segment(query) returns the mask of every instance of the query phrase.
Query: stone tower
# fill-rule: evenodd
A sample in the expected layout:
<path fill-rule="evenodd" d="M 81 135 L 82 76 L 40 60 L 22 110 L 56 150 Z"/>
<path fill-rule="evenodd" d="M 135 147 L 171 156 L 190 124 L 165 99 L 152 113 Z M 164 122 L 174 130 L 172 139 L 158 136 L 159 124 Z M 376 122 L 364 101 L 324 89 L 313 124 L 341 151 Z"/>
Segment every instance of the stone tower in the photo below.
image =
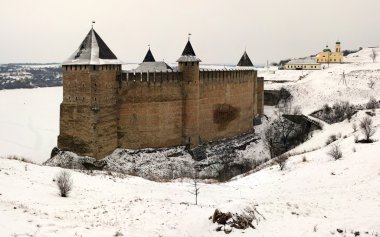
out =
<path fill-rule="evenodd" d="M 341 53 L 341 45 L 340 41 L 337 41 L 336 44 L 336 51 L 337 53 Z"/>
<path fill-rule="evenodd" d="M 199 64 L 201 61 L 196 55 L 190 42 L 189 39 L 183 51 L 181 57 L 177 61 L 179 70 L 182 74 L 182 94 L 184 99 L 182 115 L 183 121 L 182 135 L 183 139 L 183 144 L 189 145 L 192 147 L 199 145 L 200 140 L 199 133 L 199 100 L 200 96 L 199 85 Z"/>
<path fill-rule="evenodd" d="M 96 32 L 94 29 L 91 29 L 79 47 L 69 59 L 63 63 L 63 101 L 60 107 L 60 134 L 58 137 L 58 147 L 63 150 L 67 150 L 72 151 L 80 155 L 86 155 L 99 159 L 103 158 L 117 148 L 118 143 L 117 138 L 117 126 L 118 122 L 117 115 L 117 96 L 118 82 L 121 75 L 121 63 Z"/>

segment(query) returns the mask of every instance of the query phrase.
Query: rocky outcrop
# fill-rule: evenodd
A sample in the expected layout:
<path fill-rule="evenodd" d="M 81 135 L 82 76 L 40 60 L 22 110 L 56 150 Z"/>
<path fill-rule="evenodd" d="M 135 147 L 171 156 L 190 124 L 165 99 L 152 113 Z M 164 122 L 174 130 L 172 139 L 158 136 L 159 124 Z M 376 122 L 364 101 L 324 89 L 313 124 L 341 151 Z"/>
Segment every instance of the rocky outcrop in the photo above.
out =
<path fill-rule="evenodd" d="M 190 150 L 183 146 L 170 148 L 132 150 L 128 149 L 116 149 L 112 154 L 101 160 L 97 160 L 93 158 L 85 156 L 80 156 L 74 153 L 66 151 L 61 151 L 56 148 L 53 149 L 52 156 L 44 165 L 56 166 L 73 169 L 90 170 L 103 170 L 138 176 L 152 180 L 166 181 L 181 178 L 192 178 L 196 172 L 200 179 L 214 179 L 220 181 L 225 181 L 237 175 L 250 171 L 258 165 L 262 163 L 263 157 L 266 157 L 266 153 L 262 148 L 262 142 L 254 133 L 250 133 L 231 139 L 227 139 L 202 145 Z"/>

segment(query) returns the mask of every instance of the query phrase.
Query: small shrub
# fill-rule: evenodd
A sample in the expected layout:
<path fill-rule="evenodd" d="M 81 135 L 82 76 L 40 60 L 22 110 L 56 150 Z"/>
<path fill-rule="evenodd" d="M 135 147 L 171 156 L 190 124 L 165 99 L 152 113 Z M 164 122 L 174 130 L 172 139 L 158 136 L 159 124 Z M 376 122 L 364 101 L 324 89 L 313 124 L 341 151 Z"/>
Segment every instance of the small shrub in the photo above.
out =
<path fill-rule="evenodd" d="M 368 87 L 371 89 L 374 89 L 375 84 L 377 83 L 371 78 L 368 83 Z"/>
<path fill-rule="evenodd" d="M 331 157 L 335 159 L 336 160 L 337 160 L 341 159 L 343 155 L 339 145 L 333 145 L 330 149 L 327 154 Z"/>
<path fill-rule="evenodd" d="M 337 139 L 338 141 L 338 139 L 337 135 L 333 134 L 329 136 L 326 142 L 326 145 L 328 145 L 336 141 Z"/>
<path fill-rule="evenodd" d="M 360 123 L 360 128 L 362 133 L 365 137 L 365 141 L 368 142 L 372 142 L 371 137 L 375 134 L 376 130 L 373 126 L 373 122 L 371 118 L 369 117 L 365 117 Z"/>
<path fill-rule="evenodd" d="M 354 132 L 358 131 L 357 130 L 357 126 L 356 123 L 353 123 L 352 126 Z"/>
<path fill-rule="evenodd" d="M 355 107 L 355 106 L 346 101 L 341 101 L 343 102 L 338 102 L 334 103 L 332 107 L 331 107 L 327 104 L 324 105 L 321 110 L 314 113 L 312 115 L 316 117 L 325 121 L 330 124 L 344 121 L 346 119 L 350 120 L 355 113 L 356 112 Z"/>
<path fill-rule="evenodd" d="M 117 231 L 114 235 L 114 237 L 118 237 L 125 236 L 119 231 Z"/>
<path fill-rule="evenodd" d="M 379 102 L 373 97 L 372 96 L 368 102 L 367 101 L 366 107 L 367 109 L 371 109 L 373 110 L 379 108 Z"/>
<path fill-rule="evenodd" d="M 283 154 L 276 158 L 276 160 L 275 160 L 278 165 L 279 165 L 281 171 L 282 170 L 285 168 L 285 167 L 289 157 L 289 155 L 285 154 Z"/>
<path fill-rule="evenodd" d="M 68 197 L 69 192 L 71 191 L 73 186 L 73 182 L 71 176 L 71 175 L 68 171 L 64 170 L 63 170 L 59 172 L 56 178 L 57 182 L 57 185 L 60 192 L 61 197 Z"/>
<path fill-rule="evenodd" d="M 323 105 L 323 112 L 324 114 L 328 114 L 332 112 L 332 108 L 327 104 Z"/>

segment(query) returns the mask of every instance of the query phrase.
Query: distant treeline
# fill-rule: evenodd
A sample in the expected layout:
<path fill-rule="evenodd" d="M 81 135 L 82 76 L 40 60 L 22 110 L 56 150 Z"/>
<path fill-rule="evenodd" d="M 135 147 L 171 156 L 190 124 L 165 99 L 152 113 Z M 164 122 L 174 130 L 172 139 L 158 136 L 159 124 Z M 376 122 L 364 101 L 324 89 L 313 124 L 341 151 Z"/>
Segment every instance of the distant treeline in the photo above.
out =
<path fill-rule="evenodd" d="M 5 89 L 35 88 L 40 87 L 49 87 L 62 86 L 62 71 L 61 67 L 53 67 L 49 66 L 45 67 L 42 65 L 53 65 L 51 64 L 28 64 L 29 65 L 41 65 L 41 67 L 28 67 L 27 64 L 3 64 L 4 65 L 0 65 L 0 90 Z"/>

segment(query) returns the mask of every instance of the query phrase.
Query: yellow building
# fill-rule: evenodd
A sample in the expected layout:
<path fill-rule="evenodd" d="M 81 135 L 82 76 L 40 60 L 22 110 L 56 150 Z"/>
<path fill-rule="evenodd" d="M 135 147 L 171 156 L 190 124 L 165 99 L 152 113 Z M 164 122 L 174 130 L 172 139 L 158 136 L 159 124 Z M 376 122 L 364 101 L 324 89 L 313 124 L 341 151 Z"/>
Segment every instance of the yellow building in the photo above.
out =
<path fill-rule="evenodd" d="M 317 55 L 316 60 L 319 63 L 342 63 L 343 61 L 343 55 L 341 51 L 341 45 L 339 41 L 335 43 L 337 44 L 336 45 L 335 52 L 332 52 L 327 45 L 323 52 L 322 52 Z"/>

